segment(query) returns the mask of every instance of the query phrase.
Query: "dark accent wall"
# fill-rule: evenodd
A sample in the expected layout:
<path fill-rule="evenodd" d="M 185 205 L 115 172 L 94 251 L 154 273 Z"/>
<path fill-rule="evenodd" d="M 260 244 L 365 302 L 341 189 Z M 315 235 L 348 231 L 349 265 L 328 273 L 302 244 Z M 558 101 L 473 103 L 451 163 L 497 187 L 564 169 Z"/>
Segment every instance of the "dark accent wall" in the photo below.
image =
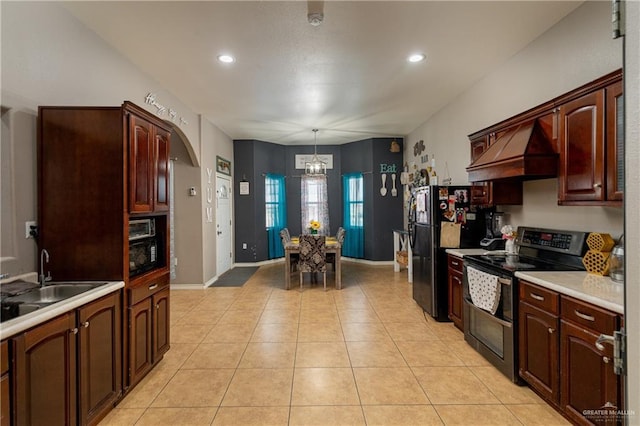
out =
<path fill-rule="evenodd" d="M 389 149 L 392 138 L 373 138 L 341 145 L 323 145 L 317 147 L 317 154 L 333 154 L 333 168 L 327 171 L 330 225 L 330 233 L 334 234 L 342 223 L 342 175 L 346 173 L 364 172 L 365 232 L 365 260 L 393 260 L 393 229 L 403 228 L 403 191 L 398 179 L 402 168 L 402 139 L 396 138 L 401 147 L 400 153 L 391 153 Z M 286 146 L 254 140 L 234 140 L 234 206 L 235 228 L 235 259 L 237 263 L 268 260 L 268 248 L 265 221 L 264 174 L 275 173 L 285 175 L 287 202 L 287 225 L 292 235 L 300 235 L 302 228 L 300 221 L 301 204 L 300 189 L 300 178 L 305 170 L 295 169 L 295 154 L 313 154 L 314 146 Z M 387 179 L 387 197 L 380 196 L 381 180 L 380 168 L 382 163 L 396 166 L 398 197 L 392 197 L 390 173 Z M 239 185 L 243 179 L 250 183 L 250 195 L 239 195 Z M 247 249 L 243 249 L 243 243 L 247 244 Z"/>

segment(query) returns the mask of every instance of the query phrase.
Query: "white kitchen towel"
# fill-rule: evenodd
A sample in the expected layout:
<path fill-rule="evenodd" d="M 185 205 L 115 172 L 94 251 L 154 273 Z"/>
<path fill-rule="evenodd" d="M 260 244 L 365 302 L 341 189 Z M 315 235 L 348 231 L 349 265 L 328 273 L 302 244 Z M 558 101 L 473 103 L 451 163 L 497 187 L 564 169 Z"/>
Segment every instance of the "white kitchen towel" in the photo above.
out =
<path fill-rule="evenodd" d="M 467 267 L 467 276 L 469 287 L 470 296 L 474 305 L 480 308 L 495 314 L 499 305 L 501 292 L 501 286 L 498 280 L 498 276 L 483 272 L 472 267 Z"/>

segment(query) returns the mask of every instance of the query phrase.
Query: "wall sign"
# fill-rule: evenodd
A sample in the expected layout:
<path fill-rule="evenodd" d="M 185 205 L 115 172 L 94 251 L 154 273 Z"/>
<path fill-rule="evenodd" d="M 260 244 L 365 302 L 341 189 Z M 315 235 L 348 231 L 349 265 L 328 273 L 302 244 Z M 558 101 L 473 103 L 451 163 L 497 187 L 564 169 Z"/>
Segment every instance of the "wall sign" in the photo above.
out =
<path fill-rule="evenodd" d="M 313 154 L 295 154 L 295 169 L 305 169 L 305 163 L 312 162 Z M 333 169 L 333 154 L 317 154 L 317 156 L 320 160 L 326 164 L 326 169 Z"/>
<path fill-rule="evenodd" d="M 249 186 L 249 182 L 247 181 L 242 181 L 240 182 L 239 183 L 239 194 L 242 195 L 249 195 L 250 193 Z"/>
<path fill-rule="evenodd" d="M 159 103 L 156 99 L 156 94 L 149 92 L 145 98 L 145 103 L 152 106 L 156 108 L 156 115 L 163 116 L 167 114 L 169 119 L 173 122 L 175 122 L 177 118 L 177 112 L 173 109 L 165 106 Z M 179 117 L 179 125 L 188 125 L 188 123 L 183 117 Z"/>

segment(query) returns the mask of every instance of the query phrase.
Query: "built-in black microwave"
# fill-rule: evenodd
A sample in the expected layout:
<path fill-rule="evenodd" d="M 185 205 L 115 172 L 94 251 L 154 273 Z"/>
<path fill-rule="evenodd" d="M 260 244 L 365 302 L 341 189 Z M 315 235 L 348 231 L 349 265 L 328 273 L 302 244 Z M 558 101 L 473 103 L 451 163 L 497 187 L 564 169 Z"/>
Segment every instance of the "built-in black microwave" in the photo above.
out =
<path fill-rule="evenodd" d="M 149 238 L 137 239 L 129 242 L 129 273 L 130 277 L 135 276 L 153 269 L 159 266 L 159 254 L 160 256 L 158 240 L 156 237 L 147 237 Z"/>

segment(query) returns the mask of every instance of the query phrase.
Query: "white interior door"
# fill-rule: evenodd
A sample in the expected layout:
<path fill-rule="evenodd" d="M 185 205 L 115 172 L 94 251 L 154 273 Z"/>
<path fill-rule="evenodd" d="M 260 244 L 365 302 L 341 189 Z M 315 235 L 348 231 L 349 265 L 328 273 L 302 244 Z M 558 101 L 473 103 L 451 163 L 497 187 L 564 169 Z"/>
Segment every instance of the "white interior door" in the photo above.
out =
<path fill-rule="evenodd" d="M 216 221 L 217 247 L 216 251 L 217 255 L 217 263 L 216 274 L 219 276 L 231 268 L 233 261 L 231 232 L 232 228 L 231 201 L 232 190 L 230 179 L 220 175 L 216 175 Z"/>

